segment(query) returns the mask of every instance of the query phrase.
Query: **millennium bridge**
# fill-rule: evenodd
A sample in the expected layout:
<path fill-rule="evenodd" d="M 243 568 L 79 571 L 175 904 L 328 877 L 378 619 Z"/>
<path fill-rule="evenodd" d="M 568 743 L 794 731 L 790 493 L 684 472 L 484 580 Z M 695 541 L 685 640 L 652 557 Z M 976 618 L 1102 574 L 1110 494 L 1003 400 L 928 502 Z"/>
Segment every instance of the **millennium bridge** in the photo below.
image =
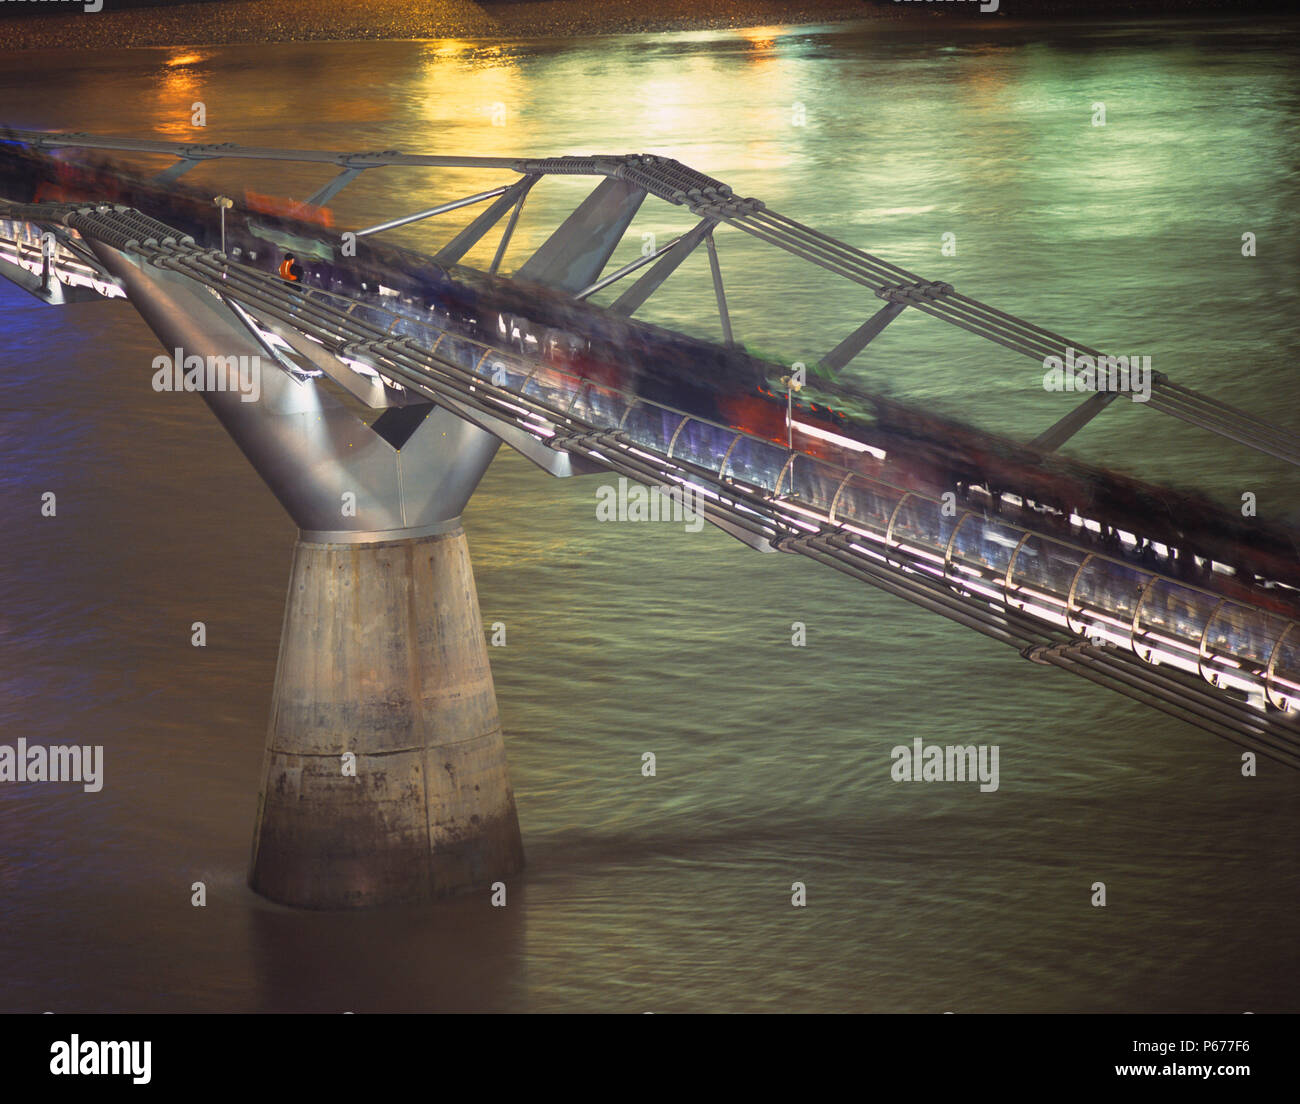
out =
<path fill-rule="evenodd" d="M 781 444 L 587 377 L 527 348 L 476 340 L 393 297 L 349 295 L 280 279 L 130 207 L 109 203 L 0 201 L 0 273 L 46 304 L 126 296 L 169 350 L 258 355 L 275 367 L 255 404 L 232 394 L 201 394 L 299 525 L 250 881 L 258 891 L 288 903 L 320 908 L 436 896 L 517 871 L 522 853 L 460 513 L 500 442 L 559 478 L 603 471 L 689 494 L 709 521 L 756 550 L 804 556 L 1015 648 L 1026 660 L 1075 674 L 1288 766 L 1300 766 L 1300 627 L 1274 609 L 1170 575 L 983 508 L 959 507 L 802 448 L 794 432 Z M 698 245 L 705 245 L 726 344 L 734 341 L 713 231 L 724 223 L 870 290 L 884 304 L 821 359 L 822 370 L 840 370 L 905 309 L 930 315 L 1034 359 L 1095 350 L 962 295 L 787 218 L 674 161 L 650 157 L 511 159 L 261 149 L 16 131 L 9 136 L 31 148 L 74 148 L 175 155 L 177 162 L 155 179 L 168 184 L 203 161 L 226 158 L 319 163 L 341 171 L 306 202 L 321 206 L 366 170 L 406 166 L 506 169 L 516 182 L 355 231 L 360 237 L 481 203 L 489 205 L 433 259 L 454 263 L 506 217 L 490 272 L 498 271 L 530 188 L 548 174 L 599 177 L 596 188 L 514 275 L 582 300 L 644 269 L 611 308 L 631 316 Z M 1286 431 L 1156 374 L 1147 406 L 1295 465 L 1300 449 Z M 699 221 L 661 248 L 607 275 L 607 263 L 647 195 L 687 209 Z M 1031 443 L 1049 453 L 1104 410 L 1117 394 L 1100 390 Z M 338 777 L 337 759 L 351 748 L 375 778 L 387 771 L 381 795 Z M 339 488 L 368 487 L 365 507 L 354 518 L 339 518 Z M 417 416 L 391 441 L 385 431 L 405 410 Z M 399 716 L 374 708 L 398 688 Z M 1095 532 L 1107 518 L 1073 518 Z M 386 666 L 395 640 L 404 657 Z"/>

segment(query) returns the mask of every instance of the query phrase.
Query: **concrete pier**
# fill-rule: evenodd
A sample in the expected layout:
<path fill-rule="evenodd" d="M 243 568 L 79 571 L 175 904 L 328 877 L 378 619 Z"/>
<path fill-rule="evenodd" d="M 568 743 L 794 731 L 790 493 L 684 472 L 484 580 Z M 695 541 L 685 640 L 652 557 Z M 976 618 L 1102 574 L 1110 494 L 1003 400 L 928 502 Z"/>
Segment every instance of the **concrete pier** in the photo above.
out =
<path fill-rule="evenodd" d="M 471 564 L 460 515 L 501 442 L 496 437 L 443 409 L 424 404 L 407 409 L 403 432 L 381 431 L 359 418 L 327 377 L 303 378 L 286 371 L 240 313 L 188 278 L 97 241 L 92 246 L 169 353 L 261 358 L 261 394 L 251 403 L 233 391 L 202 391 L 203 398 L 299 527 L 287 599 L 249 877 L 252 889 L 282 904 L 318 909 L 347 908 L 432 899 L 508 877 L 523 867 L 522 847 Z"/>
<path fill-rule="evenodd" d="M 458 522 L 441 534 L 377 544 L 297 542 L 287 598 L 250 873 L 251 888 L 280 903 L 314 908 L 337 908 L 432 899 L 516 873 L 523 865 L 522 845 L 467 542 Z"/>

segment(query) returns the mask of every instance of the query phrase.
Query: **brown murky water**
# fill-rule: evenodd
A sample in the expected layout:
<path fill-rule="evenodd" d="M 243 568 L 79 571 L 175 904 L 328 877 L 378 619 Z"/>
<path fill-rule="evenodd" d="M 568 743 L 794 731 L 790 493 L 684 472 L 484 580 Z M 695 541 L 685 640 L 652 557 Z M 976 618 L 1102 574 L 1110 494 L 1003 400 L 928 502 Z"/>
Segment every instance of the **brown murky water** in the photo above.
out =
<path fill-rule="evenodd" d="M 555 481 L 503 450 L 465 515 L 485 618 L 509 626 L 493 661 L 530 869 L 503 911 L 477 897 L 433 908 L 350 915 L 297 913 L 260 901 L 244 882 L 293 527 L 200 403 L 149 389 L 153 337 L 123 303 L 45 309 L 4 285 L 0 300 L 0 734 L 107 747 L 104 790 L 0 785 L 0 925 L 9 951 L 0 993 L 4 1010 L 853 1010 L 858 1011 L 1295 1010 L 1298 779 L 1269 765 L 1244 780 L 1235 748 L 793 557 L 761 557 L 711 529 L 597 523 L 593 480 Z M 1155 368 L 1295 428 L 1299 180 L 1294 165 L 1300 44 L 1294 24 L 1052 26 L 931 38 L 899 27 L 657 36 L 559 44 L 377 43 L 0 57 L 0 119 L 20 125 L 190 138 L 190 104 L 207 103 L 206 139 L 308 147 L 526 153 L 651 151 L 674 155 L 791 215 L 1084 341 L 1153 355 Z M 862 378 L 1024 437 L 1060 415 L 1037 370 L 923 318 L 903 318 L 853 369 Z M 1127 403 L 1072 444 L 1079 454 L 1235 499 L 1248 489 L 1276 516 L 1298 507 L 1292 472 Z M 815 360 L 871 305 L 726 233 L 719 246 L 738 335 L 786 358 Z M 914 739 L 1000 745 L 1000 789 L 890 782 L 890 748 Z M 443 182 L 372 173 L 336 203 L 345 226 L 475 190 L 471 173 Z M 684 266 L 650 316 L 709 332 L 707 265 Z M 246 178 L 258 189 L 305 193 L 318 179 L 293 169 Z M 573 191 L 535 192 L 538 213 L 558 215 Z M 648 224 L 666 234 L 686 225 L 665 206 Z M 58 518 L 39 516 L 40 492 L 58 492 Z M 208 623 L 208 648 L 188 646 L 194 620 Z M 1107 883 L 1108 907 L 1089 907 L 1090 885 Z M 808 647 L 790 647 L 791 622 L 808 625 Z M 1259 256 L 1240 257 L 1242 232 L 1258 234 Z M 789 905 L 794 880 L 808 885 L 808 908 Z M 196 880 L 209 886 L 206 910 L 188 903 Z M 645 750 L 657 753 L 658 777 L 639 774 Z M 1091 126 L 1094 101 L 1107 103 L 1107 127 Z"/>

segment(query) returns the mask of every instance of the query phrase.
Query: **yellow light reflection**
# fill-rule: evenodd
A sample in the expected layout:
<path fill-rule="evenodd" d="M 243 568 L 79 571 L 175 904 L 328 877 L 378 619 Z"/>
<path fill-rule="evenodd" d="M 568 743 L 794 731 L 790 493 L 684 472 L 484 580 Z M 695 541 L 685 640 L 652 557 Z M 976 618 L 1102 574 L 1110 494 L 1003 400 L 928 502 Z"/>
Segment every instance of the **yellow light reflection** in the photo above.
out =
<path fill-rule="evenodd" d="M 498 50 L 485 50 L 482 43 L 451 39 L 428 43 L 421 54 L 421 67 L 408 92 L 420 106 L 422 121 L 440 134 L 440 148 L 489 156 L 515 153 L 527 147 L 527 98 L 523 93 L 518 67 L 510 56 Z"/>
<path fill-rule="evenodd" d="M 187 139 L 194 137 L 191 123 L 192 105 L 200 99 L 202 64 L 210 58 L 210 53 L 187 48 L 174 50 L 165 59 L 155 82 L 158 124 L 155 129 L 163 136 Z"/>
<path fill-rule="evenodd" d="M 782 28 L 773 26 L 764 26 L 755 28 L 744 29 L 740 31 L 742 37 L 757 49 L 767 49 L 775 45 L 776 39 L 782 35 Z"/>
<path fill-rule="evenodd" d="M 425 52 L 437 58 L 453 58 L 460 57 L 469 52 L 475 44 L 466 40 L 446 39 L 430 44 Z"/>

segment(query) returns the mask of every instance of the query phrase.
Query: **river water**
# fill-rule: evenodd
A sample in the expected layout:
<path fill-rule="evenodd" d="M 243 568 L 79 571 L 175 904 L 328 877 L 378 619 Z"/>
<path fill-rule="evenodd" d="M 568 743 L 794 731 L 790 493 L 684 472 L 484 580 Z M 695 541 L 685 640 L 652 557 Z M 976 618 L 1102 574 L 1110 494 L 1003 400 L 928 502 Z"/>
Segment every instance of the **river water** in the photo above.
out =
<path fill-rule="evenodd" d="M 244 885 L 293 526 L 199 401 L 149 389 L 154 338 L 122 302 L 46 309 L 4 284 L 0 298 L 0 739 L 105 745 L 103 791 L 34 784 L 0 786 L 0 928 L 8 945 L 0 1001 L 5 1010 L 1021 1011 L 1296 1010 L 1297 778 L 1265 761 L 1244 779 L 1239 749 L 798 558 L 758 555 L 713 529 L 598 523 L 594 480 L 555 481 L 503 449 L 465 514 L 485 621 L 508 626 L 492 657 L 529 867 L 502 910 L 480 895 L 435 907 L 348 914 L 298 913 L 260 900 Z M 22 126 L 311 148 L 522 154 L 649 152 L 671 155 L 796 218 L 1093 346 L 1152 356 L 1154 368 L 1294 428 L 1300 178 L 1295 166 L 1300 46 L 1296 24 L 1166 23 L 989 29 L 851 26 L 534 43 L 378 42 L 0 56 L 0 120 Z M 850 370 L 858 380 L 1023 438 L 1060 416 L 1069 397 L 1043 392 L 1040 367 L 923 317 L 903 317 Z M 1071 442 L 1075 454 L 1236 501 L 1249 490 L 1269 518 L 1294 518 L 1296 481 L 1283 465 L 1124 402 Z M 718 246 L 738 337 L 782 360 L 814 360 L 879 304 L 849 287 L 724 231 Z M 386 171 L 367 173 L 334 204 L 341 225 L 362 225 L 502 182 L 496 174 Z M 914 740 L 999 746 L 1000 788 L 890 781 L 890 750 Z M 702 253 L 671 280 L 646 316 L 708 335 L 718 332 Z M 213 186 L 305 196 L 325 178 L 316 169 L 201 168 Z M 536 188 L 509 270 L 576 199 L 581 183 Z M 686 228 L 681 212 L 650 201 L 643 226 L 661 236 Z M 418 223 L 398 240 L 427 247 L 449 231 Z M 192 622 L 207 623 L 208 647 L 189 646 Z M 45 490 L 57 492 L 57 518 L 39 514 Z M 806 883 L 807 908 L 791 907 L 792 882 Z M 657 777 L 640 775 L 642 752 L 657 754 Z M 206 883 L 207 907 L 190 906 L 193 882 Z M 206 130 L 189 125 L 196 100 L 207 107 Z M 791 646 L 792 622 L 807 625 L 807 647 Z M 1241 256 L 1244 232 L 1256 234 L 1258 256 Z"/>

